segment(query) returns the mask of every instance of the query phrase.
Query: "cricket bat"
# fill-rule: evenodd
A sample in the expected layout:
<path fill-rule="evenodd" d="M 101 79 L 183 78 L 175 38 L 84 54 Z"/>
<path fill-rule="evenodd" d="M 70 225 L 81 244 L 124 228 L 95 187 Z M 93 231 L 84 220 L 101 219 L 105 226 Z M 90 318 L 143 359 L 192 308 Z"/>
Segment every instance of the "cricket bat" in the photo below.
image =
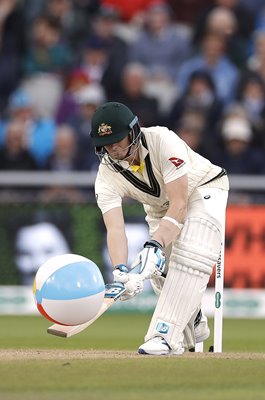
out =
<path fill-rule="evenodd" d="M 103 304 L 98 312 L 95 317 L 85 323 L 78 325 L 68 326 L 66 325 L 54 324 L 47 329 L 48 333 L 56 336 L 65 337 L 70 337 L 79 333 L 84 330 L 100 317 L 104 312 L 108 310 L 108 308 L 112 306 L 115 301 L 120 298 L 120 297 L 126 290 L 123 284 L 118 283 L 105 284 L 105 292 Z"/>
<path fill-rule="evenodd" d="M 98 312 L 95 317 L 83 324 L 70 326 L 58 324 L 54 324 L 47 329 L 48 333 L 56 336 L 65 337 L 70 337 L 83 331 L 101 316 L 104 312 L 108 310 L 108 308 L 112 306 L 114 302 L 120 298 L 120 297 L 126 290 L 122 283 L 114 282 L 116 283 L 110 283 L 105 285 L 105 292 L 103 304 Z M 140 273 L 140 264 L 138 264 L 128 273 Z"/>

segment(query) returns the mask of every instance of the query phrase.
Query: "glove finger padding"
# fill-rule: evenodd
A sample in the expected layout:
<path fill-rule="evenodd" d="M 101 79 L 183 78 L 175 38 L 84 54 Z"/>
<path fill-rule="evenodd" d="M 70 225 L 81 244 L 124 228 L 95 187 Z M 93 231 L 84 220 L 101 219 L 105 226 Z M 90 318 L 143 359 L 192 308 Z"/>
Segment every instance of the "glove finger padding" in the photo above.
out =
<path fill-rule="evenodd" d="M 124 284 L 128 282 L 129 280 L 128 270 L 126 266 L 123 264 L 119 264 L 121 265 L 117 265 L 113 271 L 113 280 L 114 282 L 118 282 Z"/>
<path fill-rule="evenodd" d="M 128 300 L 135 296 L 143 291 L 144 287 L 143 280 L 142 276 L 139 274 L 129 274 L 129 279 L 127 283 L 125 283 L 126 292 L 121 296 L 120 300 L 123 301 Z"/>
<path fill-rule="evenodd" d="M 113 272 L 114 282 L 118 282 L 123 284 L 126 290 L 122 296 L 120 298 L 121 301 L 125 301 L 130 299 L 136 295 L 142 292 L 144 288 L 143 282 L 143 278 L 140 274 L 136 273 L 132 273 L 130 274 L 128 273 L 128 269 L 124 264 L 120 264 L 115 267 L 115 268 Z"/>

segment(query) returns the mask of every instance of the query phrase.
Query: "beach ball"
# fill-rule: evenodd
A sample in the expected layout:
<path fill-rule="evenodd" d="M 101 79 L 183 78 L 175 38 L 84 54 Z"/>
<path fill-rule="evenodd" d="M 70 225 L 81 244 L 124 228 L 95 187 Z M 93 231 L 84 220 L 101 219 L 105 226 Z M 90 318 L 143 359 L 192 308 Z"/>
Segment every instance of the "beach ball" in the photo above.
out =
<path fill-rule="evenodd" d="M 86 322 L 95 317 L 103 303 L 105 291 L 105 286 L 103 278 L 99 268 L 93 261 L 82 256 L 73 254 L 65 254 L 53 257 L 41 265 L 36 274 L 33 287 L 33 292 L 36 304 L 39 311 L 44 317 L 53 322 L 64 325 L 78 325 Z"/>

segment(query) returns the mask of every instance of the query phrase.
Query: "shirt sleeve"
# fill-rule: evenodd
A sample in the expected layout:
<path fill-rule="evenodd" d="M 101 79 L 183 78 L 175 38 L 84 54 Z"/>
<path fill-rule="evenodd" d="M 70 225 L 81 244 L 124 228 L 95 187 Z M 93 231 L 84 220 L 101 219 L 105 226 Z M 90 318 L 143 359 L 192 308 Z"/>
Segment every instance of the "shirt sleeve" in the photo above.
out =
<path fill-rule="evenodd" d="M 160 147 L 161 161 L 161 168 L 165 184 L 168 183 L 184 175 L 189 171 L 190 167 L 190 163 L 188 155 L 188 148 L 186 144 L 177 136 L 177 134 L 171 131 L 166 128 L 164 134 L 161 135 Z"/>
<path fill-rule="evenodd" d="M 95 192 L 97 204 L 103 214 L 110 210 L 114 208 L 119 207 L 122 205 L 122 196 L 115 190 L 114 186 L 108 184 L 106 180 L 103 179 L 100 173 L 98 173 L 95 183 Z"/>

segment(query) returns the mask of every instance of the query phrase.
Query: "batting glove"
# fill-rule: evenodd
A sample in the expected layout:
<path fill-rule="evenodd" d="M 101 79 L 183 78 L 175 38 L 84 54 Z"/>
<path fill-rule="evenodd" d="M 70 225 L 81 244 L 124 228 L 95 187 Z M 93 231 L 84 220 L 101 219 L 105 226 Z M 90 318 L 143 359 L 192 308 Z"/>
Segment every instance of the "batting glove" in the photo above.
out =
<path fill-rule="evenodd" d="M 140 274 L 144 280 L 152 278 L 156 276 L 165 276 L 166 260 L 164 250 L 161 244 L 154 240 L 149 240 L 144 245 L 144 249 L 139 253 L 138 258 L 138 263 L 140 260 Z"/>
<path fill-rule="evenodd" d="M 121 301 L 125 301 L 130 299 L 136 295 L 142 292 L 144 288 L 142 275 L 138 274 L 130 274 L 128 273 L 128 269 L 125 265 L 121 264 L 116 266 L 113 272 L 114 280 L 114 282 L 118 282 L 124 284 L 124 286 L 126 290 L 126 292 L 124 292 L 120 298 Z"/>

